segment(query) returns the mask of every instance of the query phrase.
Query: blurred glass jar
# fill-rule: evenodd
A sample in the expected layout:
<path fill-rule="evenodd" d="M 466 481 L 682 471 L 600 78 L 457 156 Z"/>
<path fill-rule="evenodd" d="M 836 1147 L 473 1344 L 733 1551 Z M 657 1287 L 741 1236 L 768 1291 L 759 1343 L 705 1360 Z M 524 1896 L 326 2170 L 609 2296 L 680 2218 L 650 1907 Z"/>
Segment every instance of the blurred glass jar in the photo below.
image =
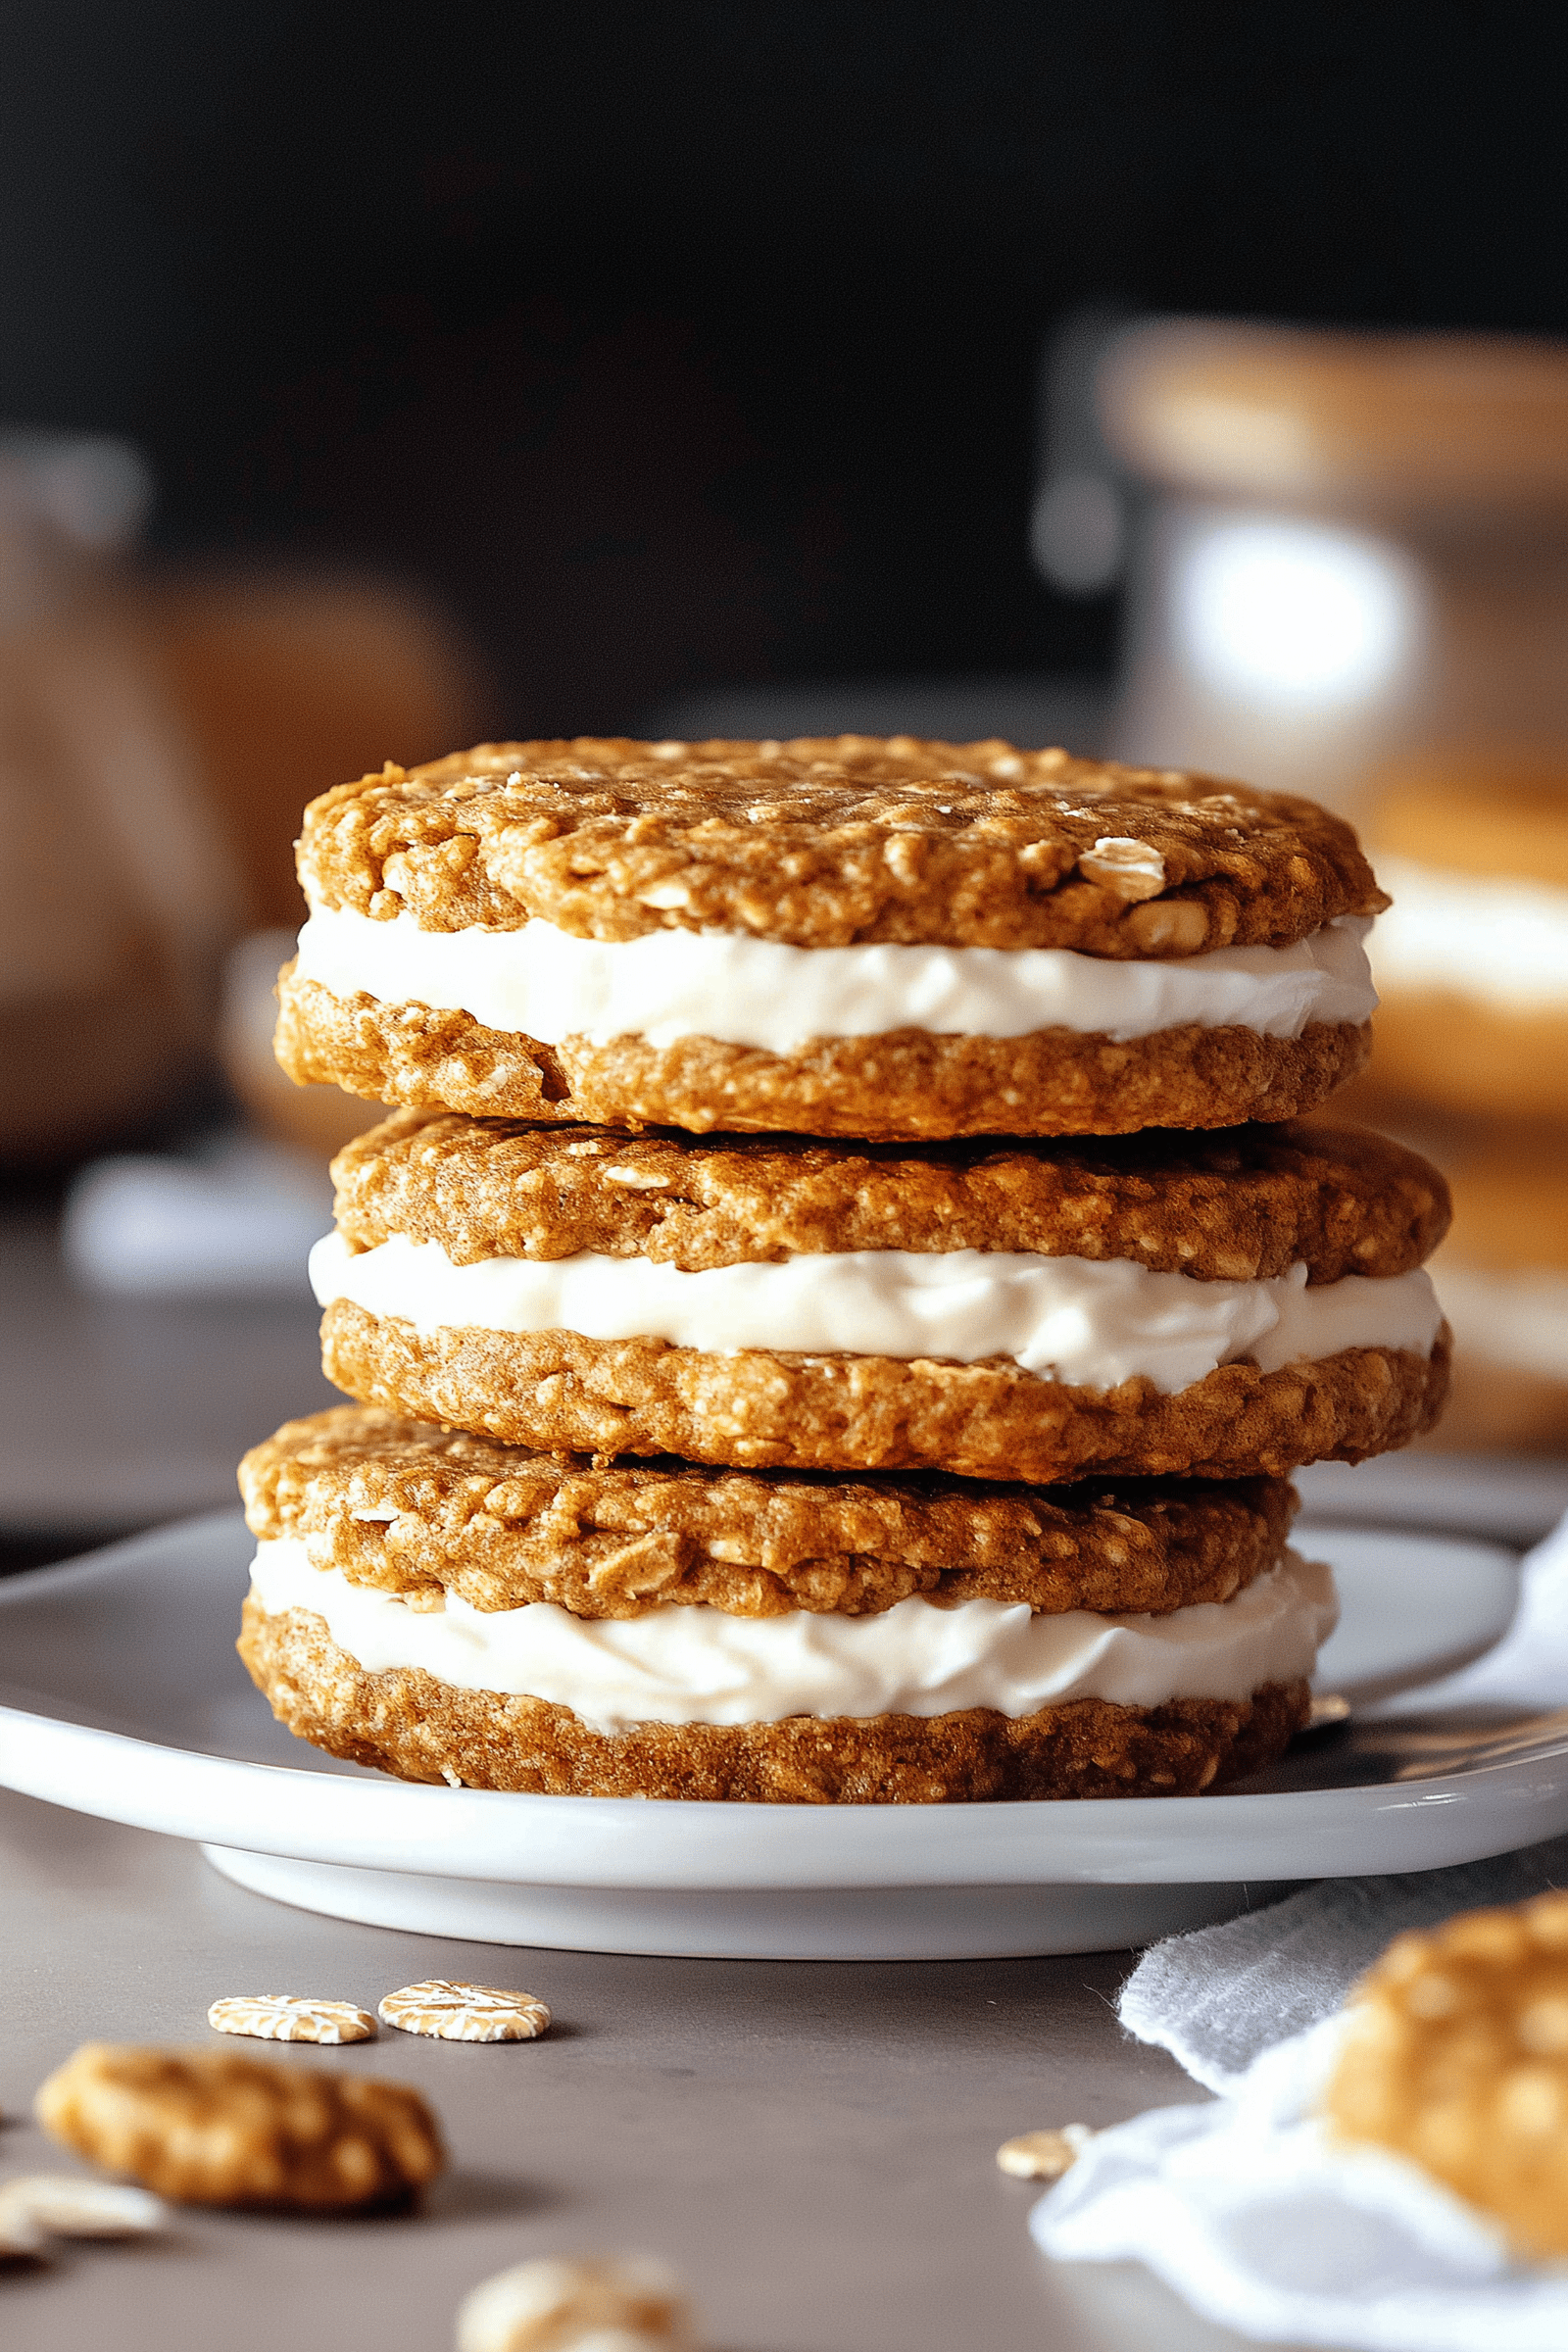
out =
<path fill-rule="evenodd" d="M 1100 431 L 1119 462 L 1153 490 L 1133 548 L 1123 678 L 1110 747 L 1121 758 L 1207 768 L 1311 794 L 1358 813 L 1386 761 L 1433 754 L 1449 769 L 1472 749 L 1568 774 L 1568 348 L 1521 341 L 1348 334 L 1220 321 L 1148 320 L 1108 336 L 1096 370 Z"/>
<path fill-rule="evenodd" d="M 158 683 L 158 660 L 115 561 L 147 507 L 150 484 L 135 453 L 113 441 L 16 433 L 0 435 L 0 1161 L 55 1158 L 129 1127 L 167 1102 L 199 1064 L 210 1033 L 219 957 L 237 921 L 238 877 L 174 713 Z"/>
<path fill-rule="evenodd" d="M 1150 321 L 1107 333 L 1096 352 L 1096 408 L 1102 443 L 1145 488 L 1133 535 L 1125 665 L 1112 744 L 1121 757 L 1226 772 L 1330 801 L 1356 818 L 1395 903 L 1368 942 L 1381 998 L 1371 1066 L 1332 1108 L 1393 1124 L 1443 1163 L 1453 1183 L 1455 1221 L 1432 1271 L 1457 1338 L 1454 1403 L 1434 1442 L 1443 1446 L 1561 1451 L 1568 1441 L 1568 347 L 1462 338 L 1357 336 L 1214 322 Z"/>

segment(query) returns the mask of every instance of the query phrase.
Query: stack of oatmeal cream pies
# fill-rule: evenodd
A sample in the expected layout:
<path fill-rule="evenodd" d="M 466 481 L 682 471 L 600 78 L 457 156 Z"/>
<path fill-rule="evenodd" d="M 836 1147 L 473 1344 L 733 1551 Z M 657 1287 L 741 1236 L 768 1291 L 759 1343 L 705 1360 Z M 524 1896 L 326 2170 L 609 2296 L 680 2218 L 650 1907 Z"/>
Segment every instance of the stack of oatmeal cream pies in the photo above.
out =
<path fill-rule="evenodd" d="M 1448 1337 L 1423 1265 L 1447 1222 L 1444 1181 L 1418 1156 L 1371 1133 L 1304 1122 L 1365 1059 L 1373 999 L 1362 939 L 1385 901 L 1348 826 L 1305 800 L 1008 746 L 850 738 L 780 743 L 584 740 L 492 746 L 333 789 L 308 809 L 298 862 L 312 911 L 280 984 L 279 1058 L 291 1076 L 403 1105 L 337 1157 L 337 1228 L 313 1253 L 327 1374 L 358 1402 L 292 1423 L 247 1457 L 241 1480 L 258 1549 L 240 1646 L 253 1677 L 290 1729 L 333 1752 L 416 1780 L 506 1790 L 794 1802 L 913 1802 L 1194 1792 L 1225 1786 L 1274 1760 L 1306 1718 L 1313 1660 L 1337 1614 L 1331 1574 L 1288 1549 L 1295 1466 L 1397 1447 L 1433 1423 L 1447 1385 Z"/>

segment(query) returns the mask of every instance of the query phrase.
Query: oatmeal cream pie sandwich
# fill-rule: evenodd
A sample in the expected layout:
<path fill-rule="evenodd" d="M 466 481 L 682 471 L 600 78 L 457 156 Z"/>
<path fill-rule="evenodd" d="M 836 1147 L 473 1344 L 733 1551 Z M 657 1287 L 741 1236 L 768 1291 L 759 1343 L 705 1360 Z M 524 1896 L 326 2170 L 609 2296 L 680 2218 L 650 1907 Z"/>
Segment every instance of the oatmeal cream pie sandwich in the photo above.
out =
<path fill-rule="evenodd" d="M 841 1470 L 915 1468 L 1048 1484 L 1102 1473 L 1223 1477 L 1281 1473 L 1316 1458 L 1359 1459 L 1403 1444 L 1433 1422 L 1446 1391 L 1448 1341 L 1423 1262 L 1448 1221 L 1444 1179 L 1415 1153 L 1373 1134 L 1301 1124 L 1202 1135 L 908 1146 L 590 1131 L 403 1110 L 356 1141 L 336 1159 L 337 1228 L 312 1252 L 327 1377 L 361 1400 L 515 1445 L 616 1454 L 673 1453 L 695 1462 Z"/>
<path fill-rule="evenodd" d="M 298 863 L 312 912 L 279 987 L 278 1059 L 298 1082 L 329 1081 L 376 1101 L 554 1121 L 912 1140 L 988 1133 L 1046 1135 L 1226 1126 L 1312 1110 L 1363 1063 L 1374 997 L 1362 937 L 1385 900 L 1348 824 L 1310 803 L 1199 775 L 1123 767 L 1008 747 L 847 737 L 777 742 L 639 743 L 597 739 L 486 746 L 409 771 L 394 767 L 327 793 L 307 809 Z"/>
<path fill-rule="evenodd" d="M 948 1478 L 726 1470 L 505 1447 L 372 1409 L 339 1408 L 288 1425 L 245 1459 L 240 1478 L 258 1546 L 240 1647 L 251 1674 L 289 1729 L 337 1754 L 415 1780 L 555 1793 L 823 1802 L 893 1802 L 1193 1792 L 1241 1777 L 1273 1759 L 1307 1715 L 1307 1677 L 1336 1613 L 1331 1574 L 1286 1548 L 1294 1496 L 1285 1482 L 1117 1481 L 1053 1491 Z"/>

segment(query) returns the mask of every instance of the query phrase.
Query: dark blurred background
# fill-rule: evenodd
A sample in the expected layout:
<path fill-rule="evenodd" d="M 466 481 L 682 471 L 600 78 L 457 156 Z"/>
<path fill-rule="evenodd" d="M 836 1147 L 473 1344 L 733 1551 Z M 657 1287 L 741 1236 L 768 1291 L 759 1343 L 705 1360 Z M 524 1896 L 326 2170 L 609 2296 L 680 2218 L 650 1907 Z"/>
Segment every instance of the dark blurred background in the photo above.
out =
<path fill-rule="evenodd" d="M 0 1570 L 192 1508 L 228 1504 L 241 1447 L 324 1400 L 302 1255 L 330 1213 L 324 1158 L 375 1106 L 282 1081 L 270 1059 L 271 982 L 301 913 L 288 846 L 307 798 L 390 757 L 411 763 L 490 734 L 917 731 L 1185 760 L 1353 801 L 1369 777 L 1405 794 L 1372 844 L 1439 876 L 1552 891 L 1545 931 L 1568 939 L 1568 154 L 1547 14 L 1460 5 L 821 4 L 364 5 L 362 0 L 13 0 L 0 14 Z M 1441 971 L 1410 984 L 1402 1066 L 1389 1003 L 1383 1063 L 1405 1091 L 1354 1106 L 1434 1148 L 1465 1185 L 1444 1294 L 1475 1376 L 1443 1440 L 1501 1455 L 1568 1453 L 1568 968 L 1525 1016 L 1480 988 L 1459 1071 Z M 1357 1474 L 1354 1510 L 1435 1510 L 1431 1470 L 1396 1460 Z M 1497 347 L 1357 341 L 1358 328 L 1545 339 Z M 1519 1509 L 1524 1533 L 1568 1501 L 1561 1464 Z M 1267 320 L 1348 336 L 1261 335 Z"/>
<path fill-rule="evenodd" d="M 0 34 L 0 416 L 128 435 L 154 462 L 158 549 L 316 558 L 417 580 L 465 621 L 487 661 L 494 726 L 519 734 L 635 729 L 672 694 L 720 680 L 1103 667 L 1113 652 L 1111 600 L 1054 596 L 1030 567 L 1025 541 L 1038 351 L 1049 323 L 1082 305 L 1553 332 L 1568 326 L 1568 167 L 1545 16 L 1433 0 L 1423 6 L 878 4 L 451 5 L 391 10 L 343 0 L 239 8 L 229 0 L 11 0 Z"/>

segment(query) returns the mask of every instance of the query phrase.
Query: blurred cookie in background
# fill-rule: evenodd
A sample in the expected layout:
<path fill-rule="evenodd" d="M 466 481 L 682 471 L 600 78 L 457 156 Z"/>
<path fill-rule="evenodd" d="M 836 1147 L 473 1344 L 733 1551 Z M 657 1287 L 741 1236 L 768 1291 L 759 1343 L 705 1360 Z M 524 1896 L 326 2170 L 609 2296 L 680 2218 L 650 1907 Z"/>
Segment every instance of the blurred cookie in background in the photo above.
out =
<path fill-rule="evenodd" d="M 303 807 L 333 783 L 383 764 L 426 759 L 485 728 L 489 692 L 467 640 L 435 603 L 411 586 L 365 579 L 235 569 L 192 569 L 164 573 L 143 585 L 141 597 L 167 697 L 180 713 L 205 788 L 242 870 L 249 924 L 298 926 L 305 916 L 292 856 Z"/>
<path fill-rule="evenodd" d="M 117 560 L 152 496 L 145 467 L 126 445 L 94 437 L 0 432 L 0 1162 L 51 1161 L 137 1124 L 167 1106 L 199 1071 L 209 1037 L 219 957 L 240 920 L 241 881 L 175 704 L 165 690 Z"/>
<path fill-rule="evenodd" d="M 216 1041 L 221 1070 L 262 1134 L 326 1158 L 382 1115 L 382 1109 L 330 1085 L 296 1086 L 280 1072 L 272 1053 L 277 970 L 290 958 L 305 910 L 293 864 L 301 808 L 337 775 L 404 757 L 406 746 L 434 747 L 479 717 L 485 693 L 476 665 L 456 628 L 418 594 L 380 582 L 215 572 L 165 578 L 142 591 L 162 675 L 196 756 L 206 795 L 232 853 L 251 929 L 232 946 L 224 963 Z"/>
<path fill-rule="evenodd" d="M 1386 772 L 1368 825 L 1380 876 L 1395 902 L 1376 926 L 1368 949 L 1381 1001 L 1374 1024 L 1374 1059 L 1363 1093 L 1391 1104 L 1423 1105 L 1471 1117 L 1568 1121 L 1568 753 L 1498 750 L 1428 757 Z"/>
<path fill-rule="evenodd" d="M 179 566 L 154 572 L 136 559 L 133 543 L 154 496 L 148 467 L 128 445 L 100 437 L 0 431 L 0 1164 L 61 1162 L 136 1137 L 193 1102 L 213 1066 L 223 956 L 249 926 L 301 921 L 292 854 L 300 808 L 332 781 L 390 759 L 418 759 L 481 730 L 488 715 L 482 679 L 458 630 L 417 591 L 380 582 Z M 325 1116 L 325 1096 L 279 1117 L 263 1110 L 258 1080 L 235 1081 L 268 1129 L 326 1152 L 375 1116 L 362 1104 L 349 1125 Z M 278 1096 L 294 1096 L 270 1065 Z"/>
<path fill-rule="evenodd" d="M 1436 1159 L 1451 1182 L 1454 1223 L 1433 1265 L 1434 1281 L 1455 1334 L 1453 1389 L 1441 1443 L 1446 1449 L 1551 1454 L 1568 1451 L 1568 752 L 1504 744 L 1417 754 L 1381 771 L 1368 822 L 1380 874 L 1395 901 L 1367 943 L 1379 995 L 1370 1066 L 1352 1085 L 1355 1111 L 1391 1128 Z"/>

